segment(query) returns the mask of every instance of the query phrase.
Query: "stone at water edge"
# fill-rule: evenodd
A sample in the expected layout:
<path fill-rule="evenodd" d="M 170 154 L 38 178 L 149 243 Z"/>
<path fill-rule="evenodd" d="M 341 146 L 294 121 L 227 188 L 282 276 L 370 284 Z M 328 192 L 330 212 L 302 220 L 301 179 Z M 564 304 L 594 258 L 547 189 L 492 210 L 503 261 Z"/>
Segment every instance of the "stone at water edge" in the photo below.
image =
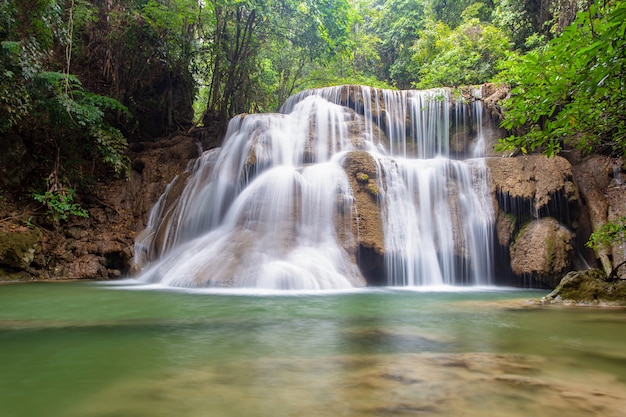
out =
<path fill-rule="evenodd" d="M 0 233 L 0 265 L 4 265 L 11 268 L 20 269 L 24 269 L 30 266 L 34 259 L 42 234 L 39 229 L 29 229 L 25 231 L 19 231 Z"/>
<path fill-rule="evenodd" d="M 548 295 L 540 300 L 544 304 L 558 304 L 565 303 L 586 304 L 626 306 L 626 281 L 622 280 L 611 282 L 606 281 L 606 275 L 601 269 L 590 269 L 582 271 L 572 271 L 565 275 L 557 287 Z"/>

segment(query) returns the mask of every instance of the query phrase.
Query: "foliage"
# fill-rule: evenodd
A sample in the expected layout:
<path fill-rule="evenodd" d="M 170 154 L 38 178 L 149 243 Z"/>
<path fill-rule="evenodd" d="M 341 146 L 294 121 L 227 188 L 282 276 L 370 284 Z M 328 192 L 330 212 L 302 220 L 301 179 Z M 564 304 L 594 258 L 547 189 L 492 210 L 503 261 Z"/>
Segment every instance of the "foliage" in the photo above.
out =
<path fill-rule="evenodd" d="M 592 233 L 589 239 L 586 243 L 586 246 L 597 250 L 601 248 L 608 247 L 616 243 L 623 243 L 626 237 L 626 216 L 624 216 L 606 223 Z M 607 271 L 607 281 L 613 281 L 625 278 L 619 278 L 618 273 L 619 268 L 626 265 L 626 259 L 620 263 L 612 267 L 611 271 Z"/>
<path fill-rule="evenodd" d="M 419 74 L 419 80 L 413 84 L 419 88 L 480 84 L 488 81 L 496 74 L 498 65 L 510 56 L 510 43 L 507 36 L 498 28 L 490 24 L 482 22 L 476 16 L 483 7 L 483 3 L 476 3 L 464 11 L 462 24 L 451 30 L 444 22 L 434 21 L 428 21 L 423 30 L 419 34 L 419 38 L 413 46 L 412 69 Z"/>
<path fill-rule="evenodd" d="M 30 97 L 20 74 L 27 71 L 23 66 L 27 64 L 20 61 L 20 43 L 15 41 L 2 41 L 0 44 L 0 70 L 3 74 L 0 78 L 0 132 L 5 132 L 17 124 L 28 115 L 31 105 Z"/>
<path fill-rule="evenodd" d="M 626 237 L 626 217 L 621 217 L 611 222 L 608 222 L 592 233 L 585 245 L 590 248 L 597 249 L 610 245 L 616 242 L 623 241 Z"/>
<path fill-rule="evenodd" d="M 0 128 L 0 132 L 5 132 L 26 118 L 32 106 L 31 97 L 26 85 L 42 68 L 46 55 L 41 43 L 50 43 L 49 39 L 53 36 L 52 29 L 42 25 L 41 21 L 57 20 L 52 17 L 57 14 L 57 8 L 42 1 L 42 7 L 31 10 L 28 16 L 18 16 L 15 3 L 9 1 L 0 3 Z M 28 19 L 40 37 L 28 36 L 23 33 L 22 27 Z"/>
<path fill-rule="evenodd" d="M 129 177 L 130 163 L 125 153 L 127 146 L 126 140 L 119 130 L 109 125 L 105 118 L 105 111 L 127 112 L 126 108 L 113 98 L 98 95 L 85 90 L 76 76 L 57 72 L 43 71 L 35 75 L 29 86 L 32 96 L 37 98 L 33 101 L 31 125 L 47 133 L 57 154 L 52 162 L 45 192 L 32 191 L 33 198 L 46 206 L 48 212 L 55 222 L 67 219 L 69 215 L 87 217 L 88 213 L 75 201 L 76 191 L 65 184 L 80 181 L 79 186 L 84 181 L 78 174 L 66 168 L 63 162 L 71 158 L 85 158 L 94 148 L 100 154 L 100 160 L 113 169 L 117 176 Z"/>
<path fill-rule="evenodd" d="M 95 93 L 85 88 L 77 76 L 70 73 L 74 29 L 93 20 L 92 7 L 80 0 L 69 3 L 59 0 L 43 0 L 36 2 L 13 0 L 0 4 L 0 74 L 0 132 L 12 132 L 23 140 L 30 148 L 30 153 L 38 155 L 36 172 L 49 174 L 45 189 L 30 192 L 32 197 L 45 205 L 56 220 L 64 220 L 69 215 L 86 216 L 85 212 L 76 201 L 77 195 L 72 183 L 82 188 L 85 176 L 82 167 L 95 166 L 102 163 L 119 176 L 127 177 L 129 173 L 129 161 L 126 155 L 127 142 L 121 131 L 110 123 L 113 118 L 129 116 L 126 107 L 113 98 Z"/>
<path fill-rule="evenodd" d="M 500 0 L 493 11 L 494 22 L 509 35 L 516 48 L 521 49 L 526 49 L 526 40 L 530 37 L 536 34 L 536 27 L 533 25 L 532 16 L 526 6 L 526 2 L 517 0 Z"/>
<path fill-rule="evenodd" d="M 378 52 L 380 58 L 385 64 L 379 73 L 381 77 L 400 88 L 409 88 L 414 77 L 409 68 L 412 53 L 410 49 L 423 25 L 426 15 L 426 6 L 424 1 L 406 0 L 387 0 L 377 6 L 378 14 L 372 22 L 372 31 L 381 40 Z"/>
<path fill-rule="evenodd" d="M 505 139 L 500 142 L 499 150 L 519 149 L 523 152 L 541 151 L 548 155 L 558 154 L 564 146 L 576 146 L 585 152 L 601 152 L 617 156 L 626 155 L 626 31 L 626 3 L 620 0 L 601 6 L 592 4 L 587 11 L 579 13 L 575 21 L 563 31 L 560 36 L 552 40 L 543 48 L 529 52 L 520 60 L 509 65 L 499 77 L 515 81 L 509 101 L 505 103 L 506 115 L 503 126 L 508 129 L 523 133 Z"/>
<path fill-rule="evenodd" d="M 47 207 L 48 213 L 52 218 L 56 222 L 67 219 L 71 215 L 85 218 L 89 216 L 88 212 L 77 203 L 74 202 L 75 192 L 72 188 L 66 188 L 66 189 L 53 192 L 54 191 L 47 191 L 43 194 L 33 192 L 32 197 L 37 201 Z"/>
<path fill-rule="evenodd" d="M 493 7 L 493 2 L 489 1 L 476 2 L 476 0 L 424 0 L 427 6 L 430 14 L 430 18 L 441 22 L 453 28 L 465 22 L 464 11 L 471 7 L 480 7 L 480 14 L 479 19 L 485 21 L 488 17 L 488 10 Z M 474 5 L 483 5 L 488 7 L 476 6 Z"/>
<path fill-rule="evenodd" d="M 90 138 L 95 147 L 100 154 L 103 162 L 111 167 L 118 176 L 129 176 L 129 162 L 125 154 L 127 143 L 120 131 L 107 123 L 105 117 L 105 110 L 126 113 L 127 109 L 116 100 L 109 97 L 101 96 L 84 90 L 80 82 L 75 76 L 56 72 L 44 71 L 36 75 L 33 81 L 33 94 L 39 98 L 34 104 L 34 114 L 37 118 L 37 124 L 45 124 L 45 129 L 50 129 L 53 134 L 61 140 L 70 142 L 75 136 Z"/>
<path fill-rule="evenodd" d="M 214 0 L 207 3 L 201 17 L 201 55 L 208 89 L 207 110 L 216 112 L 226 118 L 238 113 L 270 109 L 278 105 L 276 98 L 284 99 L 293 92 L 306 73 L 305 68 L 310 61 L 326 62 L 345 51 L 349 41 L 349 32 L 354 16 L 349 0 L 331 0 L 320 2 L 311 0 L 271 2 L 263 0 Z"/>

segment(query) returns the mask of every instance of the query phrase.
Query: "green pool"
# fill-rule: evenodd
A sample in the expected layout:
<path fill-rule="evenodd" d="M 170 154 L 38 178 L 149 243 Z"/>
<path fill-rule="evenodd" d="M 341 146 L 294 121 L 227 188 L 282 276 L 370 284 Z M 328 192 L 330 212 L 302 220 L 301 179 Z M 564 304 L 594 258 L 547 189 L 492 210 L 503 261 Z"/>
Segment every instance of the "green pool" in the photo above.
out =
<path fill-rule="evenodd" d="M 622 416 L 626 407 L 626 309 L 540 307 L 527 305 L 526 299 L 542 297 L 546 292 L 499 289 L 420 291 L 383 288 L 331 293 L 300 293 L 190 292 L 158 290 L 129 284 L 69 283 L 3 284 L 0 288 L 0 417 L 156 417 L 407 416 Z"/>

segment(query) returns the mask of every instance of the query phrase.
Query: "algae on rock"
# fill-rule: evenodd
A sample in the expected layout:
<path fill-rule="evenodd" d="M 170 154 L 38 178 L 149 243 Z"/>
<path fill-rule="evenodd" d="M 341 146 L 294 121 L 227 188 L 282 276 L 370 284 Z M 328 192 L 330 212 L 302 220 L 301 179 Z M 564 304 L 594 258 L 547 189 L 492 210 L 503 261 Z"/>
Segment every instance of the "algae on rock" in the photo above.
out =
<path fill-rule="evenodd" d="M 569 272 L 552 292 L 541 300 L 543 304 L 557 304 L 561 303 L 584 304 L 611 305 L 626 305 L 626 280 L 618 280 L 609 282 L 605 273 L 599 269 L 589 269 L 591 270 Z"/>

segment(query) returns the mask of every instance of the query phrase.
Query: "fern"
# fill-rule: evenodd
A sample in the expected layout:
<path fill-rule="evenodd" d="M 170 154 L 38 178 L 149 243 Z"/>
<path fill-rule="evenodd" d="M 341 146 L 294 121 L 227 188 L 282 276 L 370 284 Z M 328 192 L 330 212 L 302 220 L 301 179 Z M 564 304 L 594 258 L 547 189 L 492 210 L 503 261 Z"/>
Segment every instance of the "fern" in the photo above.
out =
<path fill-rule="evenodd" d="M 127 148 L 128 144 L 122 133 L 105 121 L 105 111 L 112 111 L 129 115 L 128 109 L 118 101 L 112 98 L 99 95 L 84 89 L 78 78 L 74 75 L 46 71 L 38 74 L 35 81 L 40 89 L 47 93 L 47 98 L 40 101 L 39 111 L 45 115 L 58 133 L 68 131 L 76 133 L 81 133 L 90 138 L 91 142 L 98 151 L 102 161 L 114 170 L 117 175 L 127 177 L 130 172 L 130 161 L 124 154 Z"/>

